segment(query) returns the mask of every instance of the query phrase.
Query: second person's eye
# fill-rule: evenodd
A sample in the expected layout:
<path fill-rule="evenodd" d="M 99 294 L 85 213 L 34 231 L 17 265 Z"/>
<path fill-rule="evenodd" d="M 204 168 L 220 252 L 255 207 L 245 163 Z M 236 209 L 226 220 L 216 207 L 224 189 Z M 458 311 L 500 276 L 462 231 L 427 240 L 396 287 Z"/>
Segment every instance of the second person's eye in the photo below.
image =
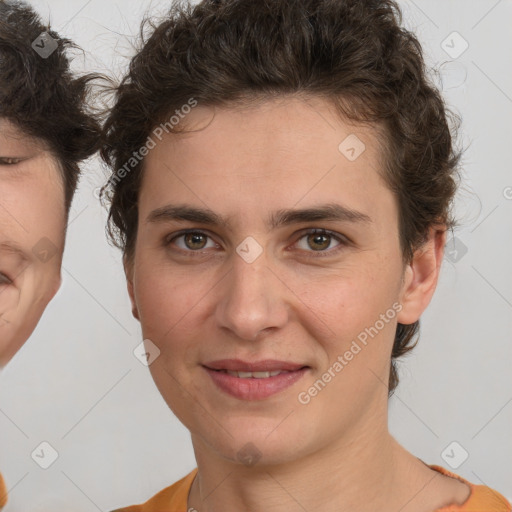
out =
<path fill-rule="evenodd" d="M 0 157 L 0 165 L 6 165 L 4 166 L 13 165 L 20 163 L 22 160 L 21 158 L 9 157 Z"/>
<path fill-rule="evenodd" d="M 12 283 L 12 280 L 4 274 L 0 272 L 0 286 L 13 284 Z"/>

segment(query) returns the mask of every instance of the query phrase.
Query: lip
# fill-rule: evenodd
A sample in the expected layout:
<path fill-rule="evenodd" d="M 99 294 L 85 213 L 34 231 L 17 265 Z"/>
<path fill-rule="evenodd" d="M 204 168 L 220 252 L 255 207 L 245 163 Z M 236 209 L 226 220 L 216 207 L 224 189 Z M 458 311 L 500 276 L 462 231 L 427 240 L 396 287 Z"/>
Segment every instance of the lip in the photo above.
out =
<path fill-rule="evenodd" d="M 311 368 L 304 365 L 281 361 L 271 360 L 267 360 L 251 363 L 233 359 L 228 360 L 215 361 L 202 366 L 218 388 L 225 393 L 240 400 L 263 400 L 288 388 L 301 379 Z M 270 376 L 266 378 L 240 378 L 218 370 L 247 371 L 253 372 L 262 371 L 268 371 L 285 370 L 288 372 L 274 376 Z"/>

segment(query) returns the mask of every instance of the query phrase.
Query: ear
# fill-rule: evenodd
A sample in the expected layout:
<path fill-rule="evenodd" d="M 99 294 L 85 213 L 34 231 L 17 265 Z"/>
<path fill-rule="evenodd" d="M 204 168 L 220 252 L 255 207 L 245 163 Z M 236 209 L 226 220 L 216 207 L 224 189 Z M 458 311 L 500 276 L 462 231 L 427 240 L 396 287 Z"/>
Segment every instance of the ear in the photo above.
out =
<path fill-rule="evenodd" d="M 139 314 L 135 298 L 134 289 L 134 269 L 133 256 L 130 260 L 125 256 L 123 259 L 123 264 L 126 278 L 127 282 L 127 288 L 131 303 L 132 309 L 132 314 L 136 319 L 140 321 Z"/>
<path fill-rule="evenodd" d="M 411 261 L 405 269 L 403 286 L 401 292 L 401 303 L 403 307 L 397 317 L 398 322 L 405 325 L 411 324 L 417 321 L 430 302 L 437 284 L 444 252 L 446 237 L 446 229 L 441 229 L 437 226 L 430 228 L 427 241 L 419 248 L 415 252 Z"/>

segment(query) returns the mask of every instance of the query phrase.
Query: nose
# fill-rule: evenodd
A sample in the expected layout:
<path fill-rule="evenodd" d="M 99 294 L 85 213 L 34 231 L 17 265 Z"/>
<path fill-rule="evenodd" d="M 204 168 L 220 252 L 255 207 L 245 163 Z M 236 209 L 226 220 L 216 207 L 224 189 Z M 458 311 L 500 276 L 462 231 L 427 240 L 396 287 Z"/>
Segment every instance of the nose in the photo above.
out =
<path fill-rule="evenodd" d="M 252 341 L 256 340 L 263 331 L 275 330 L 283 327 L 288 320 L 289 312 L 289 291 L 268 264 L 265 252 L 250 264 L 236 254 L 232 268 L 223 280 L 219 292 L 221 296 L 215 312 L 217 324 L 220 328 L 229 330 L 236 338 Z"/>

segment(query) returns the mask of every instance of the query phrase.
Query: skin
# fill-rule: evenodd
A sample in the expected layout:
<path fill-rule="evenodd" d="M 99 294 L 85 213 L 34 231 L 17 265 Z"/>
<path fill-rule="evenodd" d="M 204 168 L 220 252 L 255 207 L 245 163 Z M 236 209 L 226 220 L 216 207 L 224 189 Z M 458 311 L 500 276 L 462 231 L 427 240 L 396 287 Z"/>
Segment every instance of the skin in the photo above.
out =
<path fill-rule="evenodd" d="M 144 338 L 152 341 L 161 352 L 149 368 L 166 403 L 190 431 L 198 467 L 187 505 L 203 512 L 223 510 L 280 511 L 324 510 L 335 511 L 427 512 L 451 503 L 463 503 L 470 494 L 467 485 L 433 471 L 397 443 L 387 431 L 387 412 L 390 357 L 397 321 L 406 324 L 416 321 L 428 305 L 436 286 L 445 238 L 444 231 L 432 229 L 428 240 L 407 266 L 403 263 L 398 234 L 398 212 L 395 198 L 378 173 L 382 165 L 377 129 L 341 121 L 330 104 L 318 98 L 281 97 L 247 109 L 197 107 L 184 119 L 188 128 L 203 128 L 187 134 L 167 134 L 147 156 L 139 197 L 139 219 L 134 257 L 124 261 L 134 316 L 140 320 Z M 201 364 L 223 358 L 287 360 L 311 367 L 301 380 L 275 396 L 259 401 L 244 401 L 228 396 L 215 386 Z M 308 405 L 299 404 L 297 394 L 308 389 L 348 348 L 357 335 L 373 324 L 397 301 L 403 308 Z M 311 207 L 334 202 L 367 215 L 371 222 L 317 220 L 269 229 L 265 222 L 270 211 Z M 209 209 L 230 219 L 231 227 L 165 219 L 150 222 L 151 212 L 170 204 L 184 204 Z M 337 148 L 349 134 L 357 134 L 367 149 L 352 163 Z M 234 249 L 248 236 L 255 238 L 264 252 L 249 265 Z M 252 443 L 261 456 L 254 466 L 243 465 L 236 455 L 246 443 Z M 325 228 L 350 241 L 342 244 L 334 238 L 316 240 L 303 232 L 312 228 Z M 199 230 L 207 235 L 196 240 L 185 237 L 173 238 L 183 229 Z"/>
<path fill-rule="evenodd" d="M 0 367 L 6 365 L 23 345 L 36 327 L 47 305 L 59 289 L 61 281 L 60 273 L 65 234 L 66 218 L 62 177 L 56 159 L 38 142 L 27 136 L 6 119 L 0 119 Z"/>

